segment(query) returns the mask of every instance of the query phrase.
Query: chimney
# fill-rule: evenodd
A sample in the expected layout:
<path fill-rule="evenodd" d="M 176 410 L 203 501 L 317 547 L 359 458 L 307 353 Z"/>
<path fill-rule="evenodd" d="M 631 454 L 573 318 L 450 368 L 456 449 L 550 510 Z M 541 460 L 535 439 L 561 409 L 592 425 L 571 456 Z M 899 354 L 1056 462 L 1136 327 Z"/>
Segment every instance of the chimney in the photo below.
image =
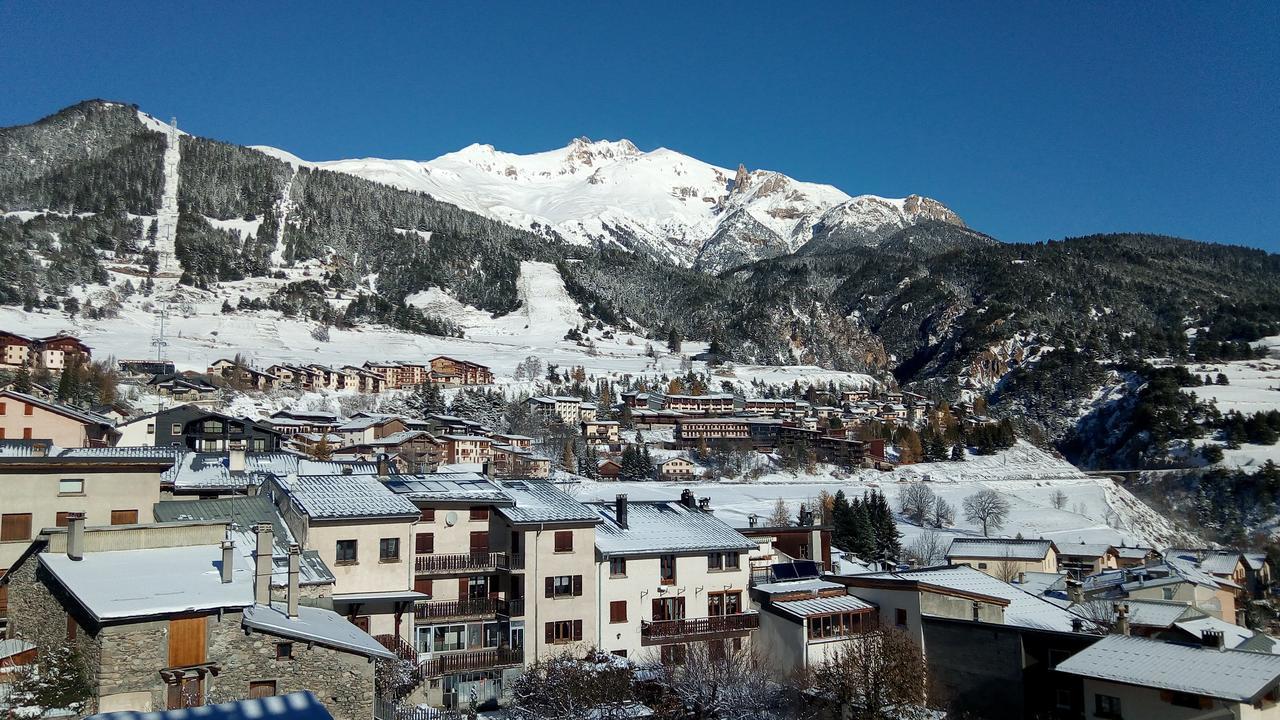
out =
<path fill-rule="evenodd" d="M 826 569 L 830 558 L 824 557 L 824 547 L 821 530 L 817 528 L 811 528 L 809 534 L 809 544 L 811 559 L 818 563 L 820 572 Z"/>
<path fill-rule="evenodd" d="M 975 622 L 980 622 L 981 610 L 981 602 L 974 600 L 971 604 L 972 620 Z"/>
<path fill-rule="evenodd" d="M 1112 633 L 1126 636 L 1130 635 L 1130 623 L 1128 615 L 1129 609 L 1127 604 L 1118 603 L 1114 603 L 1113 607 L 1115 614 L 1115 622 Z"/>
<path fill-rule="evenodd" d="M 75 562 L 83 559 L 85 536 L 85 518 L 84 513 L 74 512 L 68 514 L 67 523 L 67 556 Z"/>
<path fill-rule="evenodd" d="M 270 605 L 271 593 L 271 583 L 273 571 L 273 529 L 271 523 L 263 522 L 256 526 L 254 602 L 260 605 Z"/>
<path fill-rule="evenodd" d="M 759 518 L 757 514 L 753 513 L 748 516 L 749 527 L 752 528 L 758 527 L 757 526 Z"/>
<path fill-rule="evenodd" d="M 1018 571 L 1016 579 L 1016 584 L 1024 585 L 1026 581 L 1025 575 L 1025 571 Z"/>
<path fill-rule="evenodd" d="M 377 466 L 377 476 L 384 479 L 390 475 L 388 457 L 385 453 L 378 454 L 376 462 Z"/>
<path fill-rule="evenodd" d="M 287 612 L 289 618 L 298 618 L 300 560 L 300 546 L 296 543 L 289 545 L 288 558 Z"/>
<path fill-rule="evenodd" d="M 228 470 L 233 473 L 241 473 L 245 471 L 246 467 L 246 450 L 241 446 L 233 446 L 228 449 Z"/>
<path fill-rule="evenodd" d="M 486 461 L 482 463 L 482 474 L 489 478 L 494 478 L 494 470 L 493 465 L 491 461 Z"/>
<path fill-rule="evenodd" d="M 628 498 L 627 494 L 617 494 L 615 501 L 615 518 L 619 526 L 625 530 L 628 526 Z"/>
<path fill-rule="evenodd" d="M 222 554 L 221 569 L 220 567 L 221 582 L 225 584 L 232 582 L 232 576 L 234 568 L 234 542 L 230 540 L 224 540 L 221 544 Z"/>
<path fill-rule="evenodd" d="M 696 499 L 693 492 L 688 489 L 684 489 L 681 494 L 680 501 L 681 504 L 690 509 L 696 509 Z"/>
<path fill-rule="evenodd" d="M 710 505 L 710 497 L 699 498 L 697 504 L 700 511 L 708 513 L 712 512 Z"/>
<path fill-rule="evenodd" d="M 1072 631 L 1078 633 L 1083 632 L 1083 619 L 1078 617 L 1072 618 Z"/>
<path fill-rule="evenodd" d="M 1201 631 L 1201 644 L 1203 647 L 1221 650 L 1225 650 L 1225 639 L 1223 631 L 1207 630 Z"/>
<path fill-rule="evenodd" d="M 1078 581 L 1074 580 L 1066 580 L 1068 599 L 1074 604 L 1083 604 L 1084 598 L 1082 584 Z"/>

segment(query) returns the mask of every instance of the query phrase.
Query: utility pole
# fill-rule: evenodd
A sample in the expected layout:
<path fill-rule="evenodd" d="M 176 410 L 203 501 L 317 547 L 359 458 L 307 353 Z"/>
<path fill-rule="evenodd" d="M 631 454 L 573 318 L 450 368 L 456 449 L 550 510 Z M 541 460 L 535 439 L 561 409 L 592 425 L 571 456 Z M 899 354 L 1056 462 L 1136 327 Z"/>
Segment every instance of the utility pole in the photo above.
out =
<path fill-rule="evenodd" d="M 157 334 L 151 339 L 151 343 L 156 349 L 156 360 L 158 364 L 164 361 L 165 348 L 169 345 L 166 339 L 166 323 L 169 312 L 169 306 L 168 302 L 161 302 L 158 306 L 156 313 L 157 321 Z M 157 391 L 157 412 L 164 410 L 164 396 Z"/>

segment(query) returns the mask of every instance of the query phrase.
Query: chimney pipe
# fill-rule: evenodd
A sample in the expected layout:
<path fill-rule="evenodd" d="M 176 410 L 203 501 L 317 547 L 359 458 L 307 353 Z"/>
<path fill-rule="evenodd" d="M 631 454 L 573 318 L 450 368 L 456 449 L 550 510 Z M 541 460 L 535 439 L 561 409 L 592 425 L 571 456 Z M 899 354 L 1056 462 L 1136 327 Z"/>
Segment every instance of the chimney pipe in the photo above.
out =
<path fill-rule="evenodd" d="M 1025 571 L 1019 571 L 1017 574 L 1016 583 L 1020 585 L 1024 585 L 1026 581 L 1025 575 Z"/>
<path fill-rule="evenodd" d="M 1116 619 L 1112 633 L 1126 636 L 1130 635 L 1130 622 L 1128 616 L 1129 609 L 1127 604 L 1115 603 L 1113 606 Z"/>
<path fill-rule="evenodd" d="M 1083 619 L 1078 617 L 1072 619 L 1072 631 L 1078 633 L 1083 631 Z"/>
<path fill-rule="evenodd" d="M 1201 643 L 1203 647 L 1221 650 L 1225 650 L 1225 637 L 1223 631 L 1206 630 L 1202 630 L 1201 635 Z"/>
<path fill-rule="evenodd" d="M 67 537 L 67 556 L 75 562 L 83 559 L 85 536 L 85 513 L 73 512 L 68 514 Z"/>
<path fill-rule="evenodd" d="M 380 453 L 377 457 L 376 464 L 378 477 L 385 478 L 389 476 L 389 469 L 388 456 L 384 453 Z"/>
<path fill-rule="evenodd" d="M 692 509 L 696 508 L 696 500 L 693 492 L 688 489 L 684 489 L 681 494 L 680 503 L 687 508 Z"/>
<path fill-rule="evenodd" d="M 273 572 L 273 528 L 271 523 L 263 522 L 256 525 L 255 570 L 254 599 L 255 604 L 269 606 L 271 598 L 271 583 Z"/>
<path fill-rule="evenodd" d="M 231 446 L 228 450 L 228 470 L 233 473 L 241 473 L 245 471 L 246 467 L 246 452 L 243 446 Z"/>
<path fill-rule="evenodd" d="M 616 495 L 615 504 L 615 517 L 619 526 L 625 530 L 628 526 L 628 497 L 626 493 Z"/>
<path fill-rule="evenodd" d="M 289 619 L 298 617 L 299 590 L 299 580 L 300 546 L 296 543 L 289 545 L 288 556 L 288 567 L 287 610 Z"/>
<path fill-rule="evenodd" d="M 222 554 L 221 569 L 220 567 L 221 582 L 225 584 L 232 582 L 232 578 L 234 567 L 234 542 L 230 540 L 224 540 L 221 544 Z"/>
<path fill-rule="evenodd" d="M 1082 604 L 1084 600 L 1082 584 L 1076 580 L 1066 580 L 1068 599 L 1074 604 Z"/>

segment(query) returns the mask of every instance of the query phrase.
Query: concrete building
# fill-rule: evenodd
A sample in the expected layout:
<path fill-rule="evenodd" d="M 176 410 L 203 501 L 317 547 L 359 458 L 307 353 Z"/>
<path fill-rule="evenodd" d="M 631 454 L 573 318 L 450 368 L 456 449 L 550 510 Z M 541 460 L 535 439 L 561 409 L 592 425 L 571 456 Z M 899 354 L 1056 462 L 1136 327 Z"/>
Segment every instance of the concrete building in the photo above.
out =
<path fill-rule="evenodd" d="M 65 448 L 109 446 L 114 444 L 119 435 L 110 420 L 95 413 L 11 390 L 0 390 L 0 440 L 33 439 L 51 440 L 55 445 Z"/>
<path fill-rule="evenodd" d="M 860 641 L 865 633 L 880 629 L 878 612 L 874 605 L 850 594 L 844 585 L 823 580 L 817 577 L 816 566 L 810 563 L 813 576 L 778 582 L 756 584 L 751 590 L 753 604 L 760 612 L 759 628 L 754 637 L 756 644 L 768 649 L 764 657 L 778 681 L 786 681 L 796 672 L 816 667 L 829 660 L 847 643 Z"/>
<path fill-rule="evenodd" d="M 686 489 L 680 501 L 631 502 L 622 494 L 612 503 L 589 503 L 602 521 L 596 533 L 596 576 L 600 585 L 597 645 L 603 650 L 643 662 L 647 660 L 679 661 L 689 643 L 706 642 L 744 644 L 759 624 L 759 615 L 750 609 L 747 595 L 751 574 L 747 556 L 759 546 L 710 513 L 709 508 Z"/>

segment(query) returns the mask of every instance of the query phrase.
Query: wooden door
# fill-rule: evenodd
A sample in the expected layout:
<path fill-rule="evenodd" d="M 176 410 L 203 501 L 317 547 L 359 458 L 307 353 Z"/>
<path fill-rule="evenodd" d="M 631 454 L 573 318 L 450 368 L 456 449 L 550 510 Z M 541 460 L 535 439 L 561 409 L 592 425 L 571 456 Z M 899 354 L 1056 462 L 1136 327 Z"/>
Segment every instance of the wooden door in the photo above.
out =
<path fill-rule="evenodd" d="M 167 700 L 167 708 L 171 710 L 203 706 L 203 689 L 202 676 L 191 676 L 183 678 L 168 685 Z"/>
<path fill-rule="evenodd" d="M 203 664 L 206 660 L 206 616 L 174 619 L 169 622 L 168 642 L 169 648 L 169 667 L 185 667 Z"/>

